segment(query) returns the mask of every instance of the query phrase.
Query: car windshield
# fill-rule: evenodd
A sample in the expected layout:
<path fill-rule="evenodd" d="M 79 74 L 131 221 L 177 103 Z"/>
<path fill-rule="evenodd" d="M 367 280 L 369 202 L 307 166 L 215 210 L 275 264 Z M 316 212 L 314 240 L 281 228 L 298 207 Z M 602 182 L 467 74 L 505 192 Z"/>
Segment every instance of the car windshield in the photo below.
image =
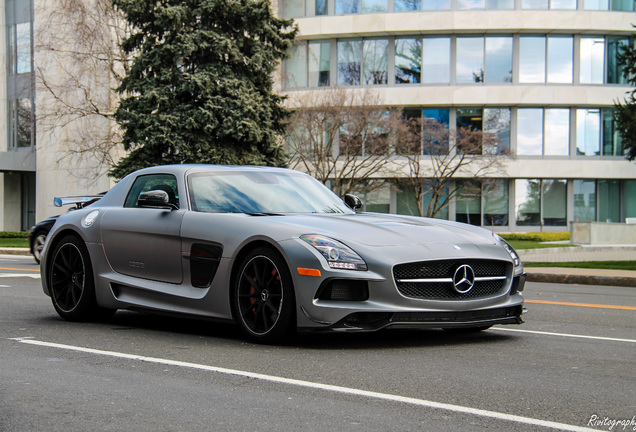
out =
<path fill-rule="evenodd" d="M 351 209 L 340 199 L 321 183 L 309 176 L 301 173 L 245 171 L 238 172 L 196 173 L 189 176 L 189 185 L 193 211 L 217 213 L 246 213 L 255 214 L 288 213 L 354 213 Z"/>

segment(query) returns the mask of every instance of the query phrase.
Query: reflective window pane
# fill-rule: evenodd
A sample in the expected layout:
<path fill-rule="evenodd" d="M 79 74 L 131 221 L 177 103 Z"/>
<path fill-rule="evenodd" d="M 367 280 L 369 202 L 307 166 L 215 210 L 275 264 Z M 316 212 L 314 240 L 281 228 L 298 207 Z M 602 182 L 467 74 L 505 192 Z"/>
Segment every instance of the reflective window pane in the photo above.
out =
<path fill-rule="evenodd" d="M 307 46 L 303 44 L 293 46 L 291 56 L 285 60 L 285 87 L 290 88 L 307 87 L 307 60 L 306 56 L 307 50 Z"/>
<path fill-rule="evenodd" d="M 484 153 L 493 154 L 504 154 L 510 151 L 511 117 L 511 112 L 509 108 L 486 108 L 484 111 L 484 132 L 494 134 L 496 138 L 496 143 L 493 143 L 493 148 L 484 148 Z"/>
<path fill-rule="evenodd" d="M 620 207 L 621 200 L 620 197 L 620 180 L 598 180 L 598 222 L 610 222 L 617 223 L 621 222 Z"/>
<path fill-rule="evenodd" d="M 322 15 L 327 15 L 328 13 L 328 1 L 326 0 L 316 0 L 315 3 L 315 15 L 319 16 Z"/>
<path fill-rule="evenodd" d="M 343 41 L 338 41 L 337 47 L 338 51 L 337 55 L 338 59 L 338 84 L 343 85 L 360 85 L 362 46 L 361 40 L 345 40 Z"/>
<path fill-rule="evenodd" d="M 422 43 L 420 38 L 407 38 L 403 39 L 396 39 L 395 58 L 395 84 L 412 83 L 419 83 L 421 79 Z"/>
<path fill-rule="evenodd" d="M 580 43 L 580 82 L 586 84 L 602 84 L 604 75 L 605 41 L 603 37 L 582 37 Z"/>
<path fill-rule="evenodd" d="M 456 221 L 474 225 L 481 226 L 481 187 L 479 183 L 471 180 L 457 180 L 456 185 L 458 190 L 456 200 Z"/>
<path fill-rule="evenodd" d="M 387 0 L 362 0 L 362 13 L 378 13 L 387 11 Z"/>
<path fill-rule="evenodd" d="M 584 9 L 589 10 L 609 10 L 609 0 L 584 0 Z"/>
<path fill-rule="evenodd" d="M 515 181 L 515 211 L 516 225 L 521 226 L 536 225 L 540 225 L 540 209 L 541 181 L 536 179 L 519 179 Z"/>
<path fill-rule="evenodd" d="M 508 180 L 504 179 L 495 179 L 486 181 L 482 185 L 483 217 L 483 226 L 508 226 L 509 197 L 508 186 Z"/>
<path fill-rule="evenodd" d="M 433 196 L 432 188 L 433 182 L 437 186 L 439 185 L 436 180 L 430 179 L 424 181 L 424 190 L 427 191 L 423 195 L 422 199 L 423 213 L 426 216 L 447 220 L 449 219 L 448 202 L 448 188 L 446 185 L 437 197 Z"/>
<path fill-rule="evenodd" d="M 21 23 L 16 25 L 17 58 L 16 73 L 28 73 L 32 71 L 31 52 L 31 22 Z"/>
<path fill-rule="evenodd" d="M 634 11 L 635 3 L 634 5 L 634 0 L 612 0 L 612 10 L 617 11 Z"/>
<path fill-rule="evenodd" d="M 310 87 L 330 86 L 330 42 L 309 42 L 308 47 L 308 83 Z"/>
<path fill-rule="evenodd" d="M 576 10 L 577 6 L 577 0 L 550 0 L 550 9 L 571 10 Z"/>
<path fill-rule="evenodd" d="M 484 80 L 484 37 L 457 37 L 456 78 L 457 83 L 482 83 Z"/>
<path fill-rule="evenodd" d="M 423 50 L 422 65 L 422 73 L 421 77 L 422 83 L 450 83 L 450 38 L 444 37 L 442 38 L 424 38 L 422 41 Z"/>
<path fill-rule="evenodd" d="M 636 217 L 636 180 L 623 180 L 623 184 L 624 192 L 623 190 L 624 206 L 624 217 Z"/>
<path fill-rule="evenodd" d="M 542 205 L 543 225 L 550 226 L 567 226 L 567 180 L 542 180 Z"/>
<path fill-rule="evenodd" d="M 546 66 L 545 68 L 546 54 L 546 38 L 538 36 L 532 36 L 528 37 L 520 37 L 519 68 L 519 81 L 522 83 L 541 83 L 545 82 Z"/>
<path fill-rule="evenodd" d="M 394 9 L 396 12 L 403 11 L 416 11 L 421 9 L 421 0 L 394 0 Z"/>
<path fill-rule="evenodd" d="M 549 37 L 547 43 L 548 52 L 547 57 L 548 66 L 547 67 L 547 81 L 551 83 L 573 83 L 573 37 Z"/>
<path fill-rule="evenodd" d="M 600 130 L 601 124 L 600 109 L 577 109 L 577 154 L 582 155 L 591 156 L 600 155 Z"/>
<path fill-rule="evenodd" d="M 485 82 L 490 83 L 512 82 L 512 37 L 486 37 L 485 74 Z"/>
<path fill-rule="evenodd" d="M 375 189 L 366 193 L 365 196 L 365 211 L 371 212 L 382 213 L 390 213 L 390 201 L 391 190 L 390 185 L 386 184 L 381 187 Z"/>
<path fill-rule="evenodd" d="M 614 109 L 602 109 L 602 140 L 603 156 L 623 156 L 622 144 L 622 140 L 614 118 Z"/>
<path fill-rule="evenodd" d="M 548 9 L 549 5 L 549 0 L 522 0 L 522 8 L 525 9 Z"/>
<path fill-rule="evenodd" d="M 365 84 L 370 85 L 387 84 L 388 74 L 388 60 L 387 56 L 388 40 L 384 39 L 378 40 L 365 40 L 363 44 L 363 58 L 364 80 Z"/>
<path fill-rule="evenodd" d="M 422 0 L 422 9 L 425 10 L 449 10 L 450 8 L 450 0 Z"/>
<path fill-rule="evenodd" d="M 596 221 L 596 180 L 574 180 L 574 221 Z"/>
<path fill-rule="evenodd" d="M 406 184 L 399 184 L 396 195 L 396 213 L 404 215 L 418 216 L 420 215 L 415 197 L 415 192 L 413 186 Z"/>
<path fill-rule="evenodd" d="M 281 13 L 282 17 L 286 19 L 291 18 L 303 17 L 305 14 L 305 7 L 304 9 L 305 4 L 304 0 L 303 1 L 293 0 L 281 0 Z"/>
<path fill-rule="evenodd" d="M 621 52 L 623 47 L 629 46 L 629 39 L 621 37 L 608 37 L 607 56 L 607 84 L 627 84 L 627 79 L 623 74 L 624 66 L 618 63 L 617 55 Z"/>
<path fill-rule="evenodd" d="M 569 155 L 570 119 L 570 109 L 545 109 L 545 123 L 544 144 L 545 148 L 544 153 L 546 155 Z"/>
<path fill-rule="evenodd" d="M 484 9 L 485 7 L 485 0 L 457 0 L 457 8 L 461 10 L 462 9 L 468 10 L 471 9 Z"/>
<path fill-rule="evenodd" d="M 528 108 L 530 109 L 519 109 L 517 113 L 517 155 L 542 155 L 543 139 L 543 109 Z"/>
<path fill-rule="evenodd" d="M 360 9 L 359 6 L 359 0 L 335 0 L 335 13 L 339 15 L 340 14 L 349 14 L 358 13 Z"/>
<path fill-rule="evenodd" d="M 514 9 L 514 5 L 515 1 L 513 0 L 486 0 L 486 8 L 489 9 Z"/>

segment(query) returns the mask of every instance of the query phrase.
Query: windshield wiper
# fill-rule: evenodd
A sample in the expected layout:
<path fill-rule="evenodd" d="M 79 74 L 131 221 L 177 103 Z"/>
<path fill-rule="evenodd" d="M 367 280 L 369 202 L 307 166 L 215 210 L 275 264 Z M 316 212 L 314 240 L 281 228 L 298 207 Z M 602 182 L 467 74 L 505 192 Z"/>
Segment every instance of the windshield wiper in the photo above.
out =
<path fill-rule="evenodd" d="M 245 214 L 252 216 L 282 216 L 284 215 L 280 213 L 262 212 L 245 212 Z"/>

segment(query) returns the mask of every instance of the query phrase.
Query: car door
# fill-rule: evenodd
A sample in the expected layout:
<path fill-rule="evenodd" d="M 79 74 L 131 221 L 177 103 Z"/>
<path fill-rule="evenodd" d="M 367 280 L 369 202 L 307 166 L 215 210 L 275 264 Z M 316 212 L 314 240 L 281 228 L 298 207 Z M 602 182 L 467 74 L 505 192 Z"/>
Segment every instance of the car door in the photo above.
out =
<path fill-rule="evenodd" d="M 150 190 L 163 190 L 167 192 L 172 203 L 179 207 L 178 185 L 175 176 L 166 174 L 152 174 L 138 177 L 133 184 L 122 208 L 109 208 L 102 217 L 102 242 L 106 256 L 111 266 L 116 272 L 126 275 L 156 281 L 178 284 L 183 281 L 180 232 L 182 220 L 185 213 L 183 209 L 174 210 L 159 208 L 141 208 L 138 204 L 139 195 Z"/>

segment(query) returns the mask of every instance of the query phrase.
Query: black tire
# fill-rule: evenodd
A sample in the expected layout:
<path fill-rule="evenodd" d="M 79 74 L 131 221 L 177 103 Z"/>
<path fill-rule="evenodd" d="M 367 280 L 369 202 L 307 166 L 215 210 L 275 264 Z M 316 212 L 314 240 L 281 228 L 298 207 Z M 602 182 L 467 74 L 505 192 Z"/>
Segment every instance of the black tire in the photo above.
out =
<path fill-rule="evenodd" d="M 88 251 L 83 241 L 75 235 L 67 235 L 54 247 L 48 266 L 48 282 L 53 305 L 57 313 L 67 321 L 86 321 L 103 319 L 113 314 L 113 310 L 102 309 L 96 305 L 94 276 Z"/>
<path fill-rule="evenodd" d="M 250 252 L 241 262 L 234 285 L 233 296 L 232 294 L 234 315 L 239 325 L 248 338 L 256 342 L 273 344 L 286 342 L 291 339 L 296 330 L 295 298 L 292 280 L 287 266 L 283 258 L 275 251 L 266 247 L 260 247 Z"/>
<path fill-rule="evenodd" d="M 36 262 L 39 264 L 40 262 L 40 258 L 44 245 L 47 235 L 46 233 L 39 231 L 41 232 L 34 233 L 33 242 L 32 253 Z"/>

